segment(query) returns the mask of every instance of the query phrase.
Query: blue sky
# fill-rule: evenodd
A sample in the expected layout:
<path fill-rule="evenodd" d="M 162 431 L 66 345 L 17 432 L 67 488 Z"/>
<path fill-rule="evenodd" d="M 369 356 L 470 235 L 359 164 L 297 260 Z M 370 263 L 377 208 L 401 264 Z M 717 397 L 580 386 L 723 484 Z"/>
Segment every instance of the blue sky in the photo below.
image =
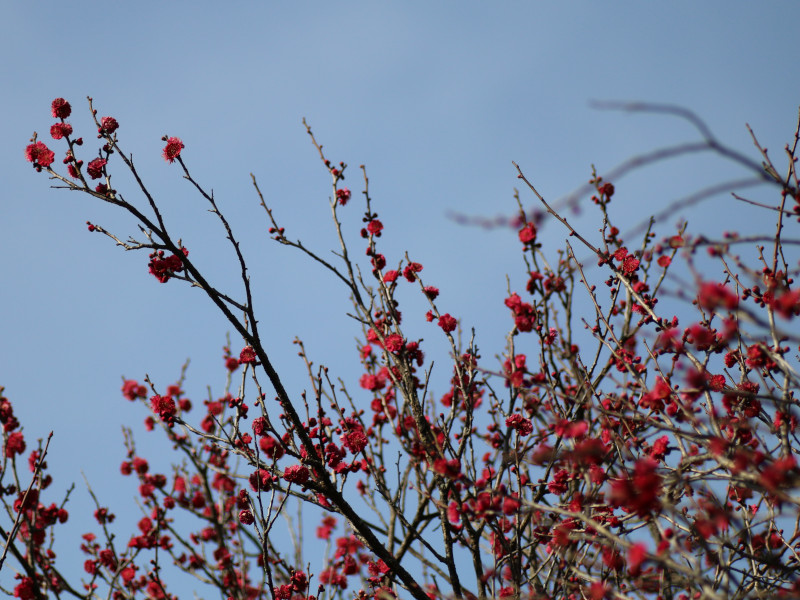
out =
<path fill-rule="evenodd" d="M 0 272 L 3 278 L 0 324 L 0 381 L 25 428 L 28 443 L 54 429 L 50 461 L 59 490 L 76 481 L 66 538 L 92 528 L 81 470 L 104 501 L 119 513 L 132 509 L 133 481 L 118 481 L 122 424 L 135 427 L 145 455 L 150 442 L 141 430 L 142 410 L 120 398 L 121 376 L 141 379 L 147 372 L 159 386 L 173 382 L 186 358 L 191 358 L 187 391 L 199 404 L 210 385 L 218 394 L 224 382 L 220 352 L 229 328 L 200 294 L 176 284 L 160 285 L 147 274 L 147 254 L 125 253 L 100 236 L 88 234 L 84 222 L 91 219 L 124 237 L 137 232 L 129 219 L 80 195 L 54 190 L 24 162 L 23 150 L 34 130 L 47 139 L 50 100 L 61 96 L 73 103 L 72 125 L 93 145 L 85 96 L 92 95 L 100 114 L 118 118 L 120 145 L 133 154 L 144 179 L 193 254 L 219 284 L 236 292 L 236 271 L 219 227 L 177 171 L 160 157 L 164 133 L 183 138 L 186 163 L 201 183 L 214 190 L 249 255 L 257 306 L 276 361 L 293 394 L 306 386 L 291 340 L 301 336 L 313 358 L 354 383 L 359 373 L 354 348 L 357 329 L 344 315 L 348 305 L 345 290 L 308 261 L 268 241 L 266 221 L 248 179 L 253 171 L 286 230 L 322 253 L 336 246 L 328 210 L 329 181 L 300 123 L 305 116 L 331 159 L 349 163 L 348 185 L 359 192 L 358 164 L 367 165 L 374 205 L 386 227 L 383 240 L 386 256 L 397 261 L 405 250 L 425 266 L 425 282 L 442 288 L 441 306 L 476 330 L 486 357 L 500 351 L 509 324 L 503 305 L 508 273 L 516 290 L 525 286 L 515 234 L 461 226 L 447 216 L 453 212 L 481 216 L 514 214 L 515 160 L 548 199 L 558 199 L 588 180 L 592 163 L 603 173 L 633 155 L 697 136 L 686 123 L 660 115 L 632 115 L 593 109 L 592 100 L 627 100 L 674 103 L 694 110 L 730 147 L 752 153 L 746 121 L 776 158 L 794 130 L 800 96 L 793 51 L 800 6 L 792 2 L 574 2 L 550 2 L 144 3 L 54 8 L 23 2 L 6 5 L 0 31 L 2 52 L 0 102 L 6 115 L 6 131 L 0 142 L 4 181 L 0 215 Z M 701 187 L 742 175 L 734 166 L 714 157 L 677 160 L 618 181 L 614 209 L 631 225 Z M 715 231 L 752 225 L 752 216 L 724 195 L 666 221 L 660 230 L 668 234 L 680 216 L 689 216 L 693 228 Z M 563 245 L 564 231 L 549 222 L 541 235 L 555 249 Z M 592 233 L 599 224 L 585 211 L 574 221 Z M 361 207 L 353 204 L 348 225 L 357 233 Z M 115 185 L 124 194 L 129 183 L 119 172 Z M 434 338 L 421 322 L 418 335 Z M 442 351 L 431 338 L 429 352 Z M 527 207 L 534 200 L 521 189 Z"/>

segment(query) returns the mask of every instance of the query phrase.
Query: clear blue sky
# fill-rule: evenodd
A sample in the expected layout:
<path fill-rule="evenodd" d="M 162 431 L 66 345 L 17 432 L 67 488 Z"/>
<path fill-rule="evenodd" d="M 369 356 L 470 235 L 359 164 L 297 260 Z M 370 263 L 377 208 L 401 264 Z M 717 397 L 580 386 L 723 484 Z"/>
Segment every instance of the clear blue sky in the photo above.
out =
<path fill-rule="evenodd" d="M 486 358 L 501 350 L 509 322 L 503 304 L 508 273 L 516 290 L 524 286 L 517 239 L 507 231 L 466 228 L 446 217 L 451 212 L 488 216 L 514 213 L 515 160 L 547 198 L 558 199 L 587 180 L 592 163 L 603 173 L 632 155 L 696 136 L 687 124 L 659 115 L 628 115 L 591 109 L 591 100 L 629 100 L 675 103 L 695 110 L 727 145 L 751 153 L 746 121 L 777 157 L 793 130 L 800 98 L 795 51 L 800 5 L 795 2 L 727 2 L 294 2 L 290 3 L 148 2 L 74 5 L 8 2 L 0 26 L 0 100 L 6 124 L 0 147 L 4 183 L 0 214 L 0 295 L 0 383 L 15 406 L 29 443 L 55 429 L 50 460 L 57 491 L 77 482 L 61 553 L 77 548 L 77 536 L 94 526 L 80 472 L 84 471 L 104 503 L 136 520 L 133 481 L 117 479 L 123 454 L 120 426 L 133 425 L 145 455 L 156 451 L 140 428 L 143 412 L 120 398 L 121 375 L 141 379 L 146 372 L 162 387 L 173 381 L 186 358 L 192 358 L 187 389 L 199 404 L 209 384 L 217 395 L 224 381 L 220 351 L 229 328 L 199 293 L 175 284 L 161 285 L 146 273 L 147 255 L 122 252 L 101 236 L 87 234 L 84 222 L 91 219 L 124 237 L 136 231 L 128 219 L 77 194 L 56 191 L 24 161 L 23 150 L 34 129 L 47 139 L 50 100 L 62 96 L 73 103 L 73 124 L 93 146 L 85 96 L 92 95 L 100 114 L 117 117 L 122 148 L 133 153 L 143 176 L 197 260 L 223 285 L 236 286 L 232 257 L 204 203 L 160 156 L 162 134 L 182 137 L 186 162 L 228 213 L 249 257 L 263 328 L 291 394 L 306 387 L 291 339 L 301 336 L 313 358 L 354 384 L 358 373 L 345 291 L 314 265 L 270 241 L 248 174 L 253 171 L 288 232 L 321 251 L 335 247 L 327 207 L 329 181 L 300 123 L 306 117 L 332 160 L 350 163 L 349 187 L 359 192 L 358 164 L 367 164 L 375 206 L 385 224 L 384 249 L 392 262 L 406 250 L 425 267 L 425 281 L 442 289 L 442 307 L 476 330 Z M 690 192 L 740 173 L 719 159 L 682 160 L 617 182 L 614 209 L 634 223 Z M 740 207 L 720 196 L 691 214 L 694 229 L 742 226 Z M 553 249 L 562 246 L 564 232 L 550 223 L 543 234 Z M 361 206 L 352 205 L 350 226 L 358 228 Z M 577 219 L 589 231 L 598 229 L 597 221 Z M 123 195 L 128 189 L 120 173 L 115 182 Z M 440 371 L 437 388 L 442 392 L 448 374 Z M 419 335 L 432 338 L 434 333 L 418 324 Z M 677 215 L 660 230 L 668 233 Z"/>

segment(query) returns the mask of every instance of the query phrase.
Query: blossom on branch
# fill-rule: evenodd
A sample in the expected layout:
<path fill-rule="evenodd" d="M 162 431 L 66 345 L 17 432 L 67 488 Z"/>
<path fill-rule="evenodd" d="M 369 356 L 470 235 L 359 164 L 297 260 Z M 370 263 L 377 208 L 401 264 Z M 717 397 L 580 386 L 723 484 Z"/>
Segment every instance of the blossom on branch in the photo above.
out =
<path fill-rule="evenodd" d="M 26 450 L 26 445 L 23 434 L 20 432 L 13 432 L 8 437 L 5 447 L 5 456 L 8 458 L 12 458 L 16 455 L 20 455 Z"/>
<path fill-rule="evenodd" d="M 518 236 L 521 242 L 525 245 L 529 245 L 533 243 L 536 239 L 537 231 L 533 222 L 529 222 L 519 231 Z"/>
<path fill-rule="evenodd" d="M 49 167 L 54 161 L 55 155 L 43 142 L 36 142 L 27 146 L 25 152 L 26 161 L 27 160 L 34 163 L 34 166 Z"/>
<path fill-rule="evenodd" d="M 293 465 L 286 468 L 284 472 L 284 479 L 289 482 L 292 483 L 302 484 L 308 481 L 310 474 L 309 470 L 305 466 L 299 465 Z"/>
<path fill-rule="evenodd" d="M 384 340 L 384 347 L 387 351 L 392 353 L 397 354 L 402 351 L 405 346 L 405 341 L 401 335 L 397 334 L 391 334 L 386 336 Z"/>
<path fill-rule="evenodd" d="M 106 164 L 107 164 L 107 160 L 103 158 L 97 158 L 87 163 L 87 173 L 91 179 L 97 179 L 103 176 L 103 172 Z"/>
<path fill-rule="evenodd" d="M 98 129 L 98 133 L 106 135 L 110 135 L 118 129 L 119 125 L 116 119 L 112 117 L 106 116 L 101 119 L 100 124 L 100 128 Z"/>
<path fill-rule="evenodd" d="M 56 123 L 51 126 L 50 132 L 53 139 L 58 140 L 71 135 L 73 130 L 71 125 L 68 123 Z"/>
<path fill-rule="evenodd" d="M 52 101 L 51 108 L 52 117 L 57 118 L 64 119 L 69 117 L 71 113 L 71 107 L 70 103 L 63 98 L 57 98 Z"/>
<path fill-rule="evenodd" d="M 347 204 L 351 197 L 351 191 L 347 188 L 341 188 L 336 190 L 336 197 L 339 204 L 343 206 Z"/>
<path fill-rule="evenodd" d="M 457 328 L 457 320 L 448 313 L 446 313 L 439 318 L 438 324 L 442 329 L 445 333 L 449 333 L 453 331 Z"/>
<path fill-rule="evenodd" d="M 650 458 L 642 458 L 636 462 L 633 473 L 624 476 L 613 481 L 609 495 L 609 500 L 612 506 L 621 508 L 627 512 L 631 512 L 641 516 L 647 516 L 661 508 L 660 496 L 662 483 L 662 477 L 657 471 L 658 463 Z"/>
<path fill-rule="evenodd" d="M 150 262 L 148 265 L 148 271 L 162 283 L 166 283 L 174 274 L 183 271 L 183 262 L 181 258 L 174 254 L 165 258 L 163 250 L 150 254 Z M 184 256 L 188 256 L 188 250 L 182 247 L 182 252 Z"/>
<path fill-rule="evenodd" d="M 257 359 L 256 350 L 250 346 L 246 346 L 246 347 L 242 349 L 239 359 L 239 364 L 254 364 Z"/>
<path fill-rule="evenodd" d="M 162 153 L 165 160 L 170 163 L 174 162 L 176 158 L 180 155 L 183 148 L 185 147 L 182 141 L 176 137 L 167 137 L 169 138 L 164 138 L 167 143 Z"/>

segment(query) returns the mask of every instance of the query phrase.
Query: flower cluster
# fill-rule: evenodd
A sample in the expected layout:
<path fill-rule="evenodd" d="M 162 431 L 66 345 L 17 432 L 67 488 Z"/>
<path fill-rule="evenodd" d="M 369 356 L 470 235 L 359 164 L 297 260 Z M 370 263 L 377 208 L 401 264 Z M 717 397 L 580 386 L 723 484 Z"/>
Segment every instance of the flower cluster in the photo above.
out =
<path fill-rule="evenodd" d="M 165 283 L 177 273 L 183 272 L 184 268 L 183 260 L 180 256 L 173 254 L 166 257 L 164 252 L 160 250 L 149 255 L 150 261 L 148 265 L 148 272 L 152 275 L 161 283 Z M 181 250 L 184 257 L 188 255 L 188 250 L 182 248 Z"/>
<path fill-rule="evenodd" d="M 25 156 L 27 161 L 34 163 L 34 167 L 38 168 L 42 167 L 47 168 L 54 162 L 55 156 L 54 152 L 49 149 L 43 142 L 36 142 L 27 146 L 25 150 Z"/>

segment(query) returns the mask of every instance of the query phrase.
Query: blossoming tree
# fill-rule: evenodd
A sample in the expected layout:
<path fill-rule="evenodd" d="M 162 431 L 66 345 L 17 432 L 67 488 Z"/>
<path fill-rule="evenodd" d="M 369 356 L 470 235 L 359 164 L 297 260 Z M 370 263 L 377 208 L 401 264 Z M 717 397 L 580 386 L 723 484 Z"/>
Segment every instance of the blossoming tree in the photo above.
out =
<path fill-rule="evenodd" d="M 128 433 L 121 475 L 136 478 L 144 514 L 135 532 L 112 536 L 113 512 L 99 502 L 92 509 L 97 525 L 76 543 L 85 555 L 85 574 L 62 572 L 51 542 L 69 512 L 52 494 L 46 463 L 49 439 L 30 449 L 8 399 L 0 399 L 0 420 L 4 427 L 0 497 L 6 510 L 0 534 L 6 542 L 0 565 L 6 592 L 20 598 L 174 598 L 170 577 L 179 570 L 194 575 L 203 591 L 235 599 L 364 598 L 751 598 L 800 595 L 800 525 L 797 352 L 800 293 L 794 281 L 799 266 L 794 232 L 800 213 L 796 160 L 799 129 L 785 149 L 788 167 L 778 167 L 756 141 L 759 163 L 724 146 L 692 114 L 668 107 L 627 107 L 672 112 L 696 125 L 701 141 L 656 152 L 588 182 L 601 229 L 593 236 L 578 231 L 540 195 L 519 166 L 516 171 L 536 209 L 520 210 L 513 224 L 519 239 L 525 285 L 511 290 L 500 310 L 508 312 L 507 347 L 498 364 L 479 355 L 476 333 L 466 336 L 417 261 L 381 254 L 382 225 L 362 166 L 363 223 L 355 229 L 367 256 L 363 265 L 354 256 L 346 211 L 358 210 L 344 179 L 347 164 L 329 161 L 308 126 L 308 134 L 331 178 L 332 223 L 340 243 L 334 263 L 288 236 L 252 179 L 273 239 L 315 260 L 342 284 L 360 328 L 360 380 L 341 383 L 298 348 L 308 372 L 307 392 L 290 395 L 258 331 L 247 261 L 218 201 L 191 175 L 180 138 L 166 136 L 163 154 L 207 203 L 230 243 L 242 283 L 237 291 L 216 289 L 166 222 L 157 199 L 119 143 L 117 120 L 92 112 L 100 147 L 88 149 L 69 123 L 71 105 L 61 98 L 53 100 L 51 137 L 65 145 L 64 172 L 55 168 L 55 152 L 35 136 L 24 153 L 33 166 L 65 187 L 129 213 L 141 237 L 121 237 L 94 223 L 87 226 L 126 249 L 149 252 L 148 272 L 162 284 L 198 286 L 231 325 L 241 344 L 225 349 L 223 368 L 238 382 L 198 411 L 177 383 L 125 380 L 121 396 L 144 404 L 146 429 L 161 431 L 175 448 L 173 472 L 155 473 Z M 711 240 L 686 228 L 661 234 L 655 218 L 641 234 L 624 236 L 615 224 L 613 180 L 635 165 L 687 152 L 712 152 L 733 160 L 775 191 L 775 203 L 760 206 L 773 225 L 765 235 Z M 404 334 L 403 319 L 424 320 L 449 345 L 449 391 L 437 397 L 428 388 L 431 371 L 422 343 Z M 317 520 L 324 553 L 284 541 L 293 534 L 278 519 L 298 504 Z M 544 218 L 563 226 L 567 241 L 559 254 L 547 254 L 537 239 Z M 397 290 L 413 285 L 430 307 L 424 314 L 401 313 Z M 116 190 L 111 183 L 114 168 L 131 171 L 139 190 Z M 709 277 L 696 263 L 707 252 L 722 275 Z M 670 284 L 677 268 L 694 286 Z M 590 253 L 594 271 L 576 256 Z"/>

